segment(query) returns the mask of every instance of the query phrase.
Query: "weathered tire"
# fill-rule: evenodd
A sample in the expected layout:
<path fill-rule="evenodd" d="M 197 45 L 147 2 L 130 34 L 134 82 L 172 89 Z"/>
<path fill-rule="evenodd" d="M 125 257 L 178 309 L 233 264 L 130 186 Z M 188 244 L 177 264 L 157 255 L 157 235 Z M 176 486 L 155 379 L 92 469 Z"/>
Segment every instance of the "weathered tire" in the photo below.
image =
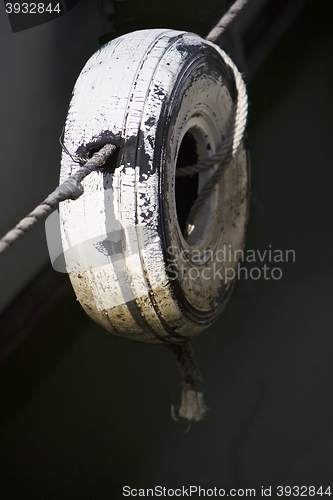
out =
<path fill-rule="evenodd" d="M 248 209 L 248 164 L 245 146 L 241 144 L 235 158 L 198 214 L 194 230 L 186 240 L 184 236 L 185 219 L 198 192 L 213 173 L 213 168 L 191 178 L 175 179 L 176 167 L 208 158 L 215 153 L 228 129 L 228 121 L 236 94 L 234 85 L 218 48 L 194 34 L 162 29 L 135 32 L 112 41 L 91 57 L 80 74 L 73 93 L 66 124 L 64 143 L 68 150 L 86 158 L 106 143 L 119 145 L 119 155 L 102 169 L 89 175 L 84 181 L 84 193 L 78 200 L 61 203 L 60 214 L 63 247 L 68 272 L 77 297 L 87 314 L 112 333 L 136 340 L 154 343 L 183 341 L 196 335 L 213 323 L 224 308 L 232 288 L 237 258 L 232 252 L 243 249 Z M 61 167 L 61 182 L 79 166 L 64 152 Z M 232 258 L 228 263 L 229 250 Z"/>

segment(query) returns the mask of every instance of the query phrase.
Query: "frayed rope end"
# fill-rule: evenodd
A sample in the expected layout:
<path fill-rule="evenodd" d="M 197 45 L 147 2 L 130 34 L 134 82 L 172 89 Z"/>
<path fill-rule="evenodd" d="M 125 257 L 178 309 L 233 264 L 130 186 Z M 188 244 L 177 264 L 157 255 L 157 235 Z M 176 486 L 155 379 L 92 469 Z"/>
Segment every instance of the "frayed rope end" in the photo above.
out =
<path fill-rule="evenodd" d="M 181 419 L 187 420 L 190 423 L 194 422 L 198 422 L 204 419 L 206 414 L 209 409 L 206 405 L 204 401 L 203 393 L 193 390 L 183 390 L 181 394 L 181 403 L 179 407 L 171 406 L 171 415 L 174 420 L 179 423 L 183 421 Z"/>
<path fill-rule="evenodd" d="M 177 422 L 182 422 L 184 419 L 190 423 L 194 422 L 198 422 L 204 419 L 208 409 L 204 401 L 202 386 L 203 388 L 203 383 L 201 375 L 195 362 L 193 350 L 189 342 L 183 342 L 185 343 L 171 344 L 167 346 L 174 354 L 177 360 L 182 377 L 182 385 L 181 402 L 180 406 L 176 406 L 172 405 L 171 410 L 172 418 Z"/>

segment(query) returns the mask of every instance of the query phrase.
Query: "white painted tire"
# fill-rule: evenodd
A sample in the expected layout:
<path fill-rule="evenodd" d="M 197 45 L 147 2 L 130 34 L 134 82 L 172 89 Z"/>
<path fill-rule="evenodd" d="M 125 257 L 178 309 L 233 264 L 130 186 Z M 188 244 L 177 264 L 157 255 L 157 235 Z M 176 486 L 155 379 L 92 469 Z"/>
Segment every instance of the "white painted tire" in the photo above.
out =
<path fill-rule="evenodd" d="M 64 142 L 69 151 L 87 158 L 107 142 L 119 146 L 119 156 L 84 180 L 84 193 L 78 200 L 62 202 L 60 209 L 62 241 L 67 269 L 77 297 L 87 314 L 112 333 L 139 341 L 155 343 L 184 341 L 193 337 L 212 324 L 224 309 L 234 282 L 234 273 L 239 255 L 233 251 L 243 249 L 248 211 L 248 164 L 246 150 L 242 142 L 235 158 L 199 212 L 195 229 L 186 241 L 183 234 L 185 218 L 195 197 L 215 169 L 190 178 L 175 178 L 175 168 L 207 158 L 215 153 L 228 129 L 228 120 L 236 93 L 219 48 L 193 34 L 162 29 L 131 33 L 110 42 L 90 58 L 81 73 L 74 89 L 66 123 Z M 64 152 L 61 167 L 61 182 L 79 166 Z"/>

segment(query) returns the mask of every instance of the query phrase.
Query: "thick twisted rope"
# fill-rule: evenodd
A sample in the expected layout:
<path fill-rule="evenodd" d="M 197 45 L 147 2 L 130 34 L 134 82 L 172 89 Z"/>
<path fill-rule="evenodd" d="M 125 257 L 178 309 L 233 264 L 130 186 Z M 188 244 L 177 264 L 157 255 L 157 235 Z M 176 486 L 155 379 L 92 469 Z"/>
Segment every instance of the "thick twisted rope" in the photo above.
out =
<path fill-rule="evenodd" d="M 206 39 L 211 42 L 218 43 L 218 39 L 222 36 L 224 32 L 228 27 L 240 13 L 243 9 L 249 2 L 249 0 L 236 0 L 216 25 L 207 36 Z"/>
<path fill-rule="evenodd" d="M 218 161 L 219 165 L 217 169 L 212 176 L 207 182 L 193 204 L 188 217 L 187 225 L 193 225 L 194 220 L 204 201 L 209 196 L 236 154 L 239 146 L 243 138 L 247 121 L 248 103 L 246 87 L 242 77 L 237 68 L 230 58 L 225 53 L 224 59 L 232 71 L 234 76 L 237 93 L 237 99 L 236 110 L 232 112 L 231 121 L 228 134 L 218 151 L 220 157 Z"/>
<path fill-rule="evenodd" d="M 172 405 L 172 416 L 174 420 L 179 421 L 178 416 L 190 422 L 198 422 L 204 418 L 208 409 L 203 398 L 203 380 L 195 361 L 193 349 L 188 341 L 181 344 L 168 344 L 167 346 L 173 353 L 177 361 L 182 378 L 182 385 L 181 404 L 177 409 Z"/>
<path fill-rule="evenodd" d="M 234 79 L 237 92 L 237 99 L 236 110 L 233 108 L 229 122 L 228 131 L 227 135 L 218 149 L 216 153 L 209 158 L 197 164 L 176 169 L 176 177 L 181 177 L 195 174 L 215 166 L 220 163 L 223 162 L 232 145 L 232 155 L 235 155 L 243 137 L 247 121 L 248 103 L 247 93 L 245 84 L 241 74 L 231 59 L 223 52 L 223 57 Z"/>
<path fill-rule="evenodd" d="M 247 121 L 248 105 L 248 101 L 246 87 L 242 76 L 233 62 L 223 51 L 220 52 L 233 77 L 237 93 L 237 99 L 236 108 L 232 109 L 227 136 L 215 154 L 210 158 L 198 164 L 191 166 L 176 169 L 176 177 L 191 175 L 202 172 L 204 170 L 219 165 L 217 169 L 212 176 L 207 182 L 193 204 L 190 211 L 187 221 L 187 227 L 194 226 L 194 221 L 197 214 L 206 198 L 210 195 L 215 186 L 219 181 L 227 168 L 236 154 L 243 137 Z"/>
<path fill-rule="evenodd" d="M 0 253 L 4 252 L 34 225 L 40 220 L 54 211 L 58 207 L 59 203 L 67 199 L 75 200 L 82 195 L 84 189 L 81 183 L 84 178 L 92 172 L 104 165 L 108 158 L 117 149 L 115 145 L 107 144 L 101 150 L 97 152 L 79 169 L 52 192 L 46 199 L 24 218 L 0 240 Z"/>
<path fill-rule="evenodd" d="M 195 224 L 195 217 L 205 201 L 221 178 L 235 156 L 243 137 L 247 121 L 248 103 L 246 87 L 242 77 L 235 64 L 225 52 L 220 49 L 219 50 L 233 78 L 237 93 L 237 99 L 236 106 L 233 106 L 229 120 L 228 132 L 226 137 L 217 151 L 212 157 L 196 165 L 176 169 L 176 177 L 191 175 L 218 165 L 217 169 L 199 194 L 192 206 L 186 223 L 185 238 Z M 204 402 L 202 389 L 203 381 L 196 365 L 193 352 L 189 343 L 168 346 L 176 357 L 182 377 L 182 387 L 181 404 L 177 414 L 173 406 L 172 411 L 173 418 L 178 422 L 178 416 L 184 418 L 190 422 L 202 420 L 207 412 L 207 407 Z M 237 0 L 207 37 L 209 41 L 213 42 L 218 39 L 229 24 L 239 13 L 249 0 Z"/>

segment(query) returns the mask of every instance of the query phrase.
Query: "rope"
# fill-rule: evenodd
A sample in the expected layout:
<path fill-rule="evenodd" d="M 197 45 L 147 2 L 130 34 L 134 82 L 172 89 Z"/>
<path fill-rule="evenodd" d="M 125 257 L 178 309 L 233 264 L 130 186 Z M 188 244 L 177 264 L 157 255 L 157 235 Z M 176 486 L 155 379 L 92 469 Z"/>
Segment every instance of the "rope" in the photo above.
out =
<path fill-rule="evenodd" d="M 189 422 L 197 422 L 203 419 L 208 409 L 204 402 L 203 395 L 203 382 L 202 377 L 195 362 L 193 349 L 189 342 L 185 342 L 180 344 L 168 344 L 167 346 L 173 353 L 177 361 L 182 378 L 181 388 L 182 386 L 181 403 L 178 409 L 172 406 L 172 415 L 175 421 L 179 421 L 178 417 L 185 419 Z"/>
<path fill-rule="evenodd" d="M 210 195 L 212 191 L 221 178 L 227 168 L 236 154 L 239 146 L 243 138 L 247 121 L 248 103 L 246 87 L 242 77 L 237 68 L 230 58 L 224 53 L 224 59 L 233 72 L 237 93 L 237 103 L 235 112 L 232 112 L 231 121 L 228 134 L 218 151 L 219 158 L 216 163 L 219 163 L 218 168 L 207 182 L 193 204 L 190 211 L 187 221 L 187 226 L 193 225 L 196 216 L 206 198 Z"/>
<path fill-rule="evenodd" d="M 243 137 L 247 121 L 248 103 L 246 87 L 242 77 L 236 66 L 223 50 L 221 54 L 233 77 L 237 93 L 237 102 L 231 113 L 227 136 L 215 154 L 210 158 L 196 165 L 176 169 L 176 177 L 191 175 L 218 165 L 217 169 L 199 194 L 192 206 L 186 224 L 187 235 L 194 227 L 195 217 L 206 199 L 210 194 L 235 156 Z M 179 421 L 178 416 L 187 420 L 191 423 L 193 421 L 197 422 L 203 419 L 208 409 L 204 402 L 202 389 L 203 381 L 196 365 L 193 352 L 189 343 L 168 345 L 176 357 L 183 381 L 182 388 L 181 403 L 177 414 L 173 405 L 171 409 L 174 420 Z M 237 0 L 205 39 L 214 42 L 221 36 L 226 28 L 235 18 L 249 0 Z"/>
<path fill-rule="evenodd" d="M 212 176 L 207 182 L 193 204 L 188 217 L 186 225 L 188 229 L 192 226 L 193 231 L 195 218 L 205 200 L 211 193 L 214 188 L 235 156 L 244 134 L 247 121 L 248 105 L 247 93 L 245 84 L 241 74 L 229 56 L 222 51 L 223 58 L 233 77 L 237 92 L 237 98 L 236 109 L 232 109 L 227 136 L 215 154 L 210 158 L 198 164 L 180 168 L 176 170 L 176 178 L 201 172 L 216 165 L 219 165 L 217 169 Z M 235 3 L 242 4 L 247 3 L 243 1 Z M 224 26 L 221 19 L 219 25 Z"/>
<path fill-rule="evenodd" d="M 222 161 L 227 151 L 229 151 L 225 147 L 226 142 L 223 142 L 222 144 L 214 155 L 208 159 L 201 162 L 197 164 L 189 166 L 177 168 L 176 171 L 176 177 L 182 177 L 196 174 L 213 167 Z M 228 136 L 233 136 L 233 132 L 229 132 Z"/>
<path fill-rule="evenodd" d="M 40 220 L 54 211 L 58 207 L 59 203 L 67 199 L 75 200 L 82 195 L 84 189 L 81 183 L 84 178 L 92 172 L 99 168 L 106 162 L 108 157 L 117 149 L 115 145 L 107 144 L 101 150 L 97 152 L 80 168 L 52 192 L 46 199 L 24 218 L 0 240 L 0 255 L 12 245 L 35 224 Z"/>
<path fill-rule="evenodd" d="M 176 171 L 176 177 L 181 177 L 198 173 L 206 169 L 213 167 L 217 164 L 222 162 L 225 155 L 229 148 L 227 145 L 232 138 L 234 138 L 234 154 L 235 154 L 243 136 L 247 119 L 247 113 L 248 105 L 246 88 L 241 74 L 236 66 L 228 55 L 223 50 L 221 54 L 230 71 L 231 76 L 233 76 L 238 96 L 238 114 L 234 126 L 230 126 L 227 137 L 215 154 L 210 158 L 195 165 L 178 168 Z M 226 29 L 249 1 L 250 0 L 237 0 L 208 35 L 207 34 L 206 40 L 216 43 Z M 241 121 L 238 123 L 239 127 L 236 134 L 236 126 L 237 120 Z"/>
<path fill-rule="evenodd" d="M 218 40 L 223 34 L 228 27 L 240 13 L 245 6 L 249 3 L 249 0 L 238 0 L 234 2 L 234 3 L 211 31 L 207 36 L 206 39 L 214 43 L 218 43 Z"/>

